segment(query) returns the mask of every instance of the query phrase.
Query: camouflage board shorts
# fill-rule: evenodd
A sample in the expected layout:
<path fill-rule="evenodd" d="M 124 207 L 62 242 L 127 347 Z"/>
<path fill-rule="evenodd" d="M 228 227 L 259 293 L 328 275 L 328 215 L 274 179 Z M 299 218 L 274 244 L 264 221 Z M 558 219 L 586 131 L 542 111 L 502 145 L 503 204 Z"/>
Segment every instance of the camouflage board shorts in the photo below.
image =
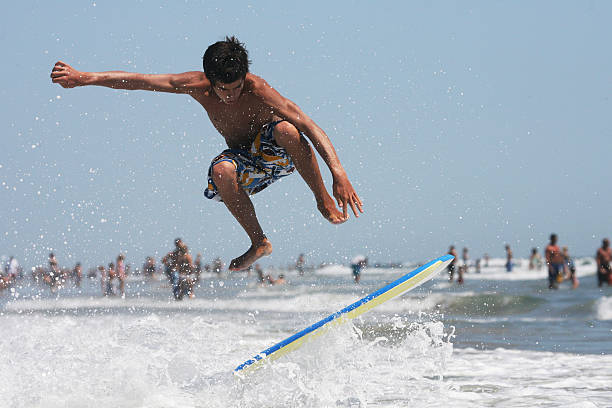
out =
<path fill-rule="evenodd" d="M 295 170 L 294 164 L 286 151 L 275 142 L 273 131 L 275 126 L 282 121 L 275 121 L 263 126 L 251 145 L 250 150 L 234 149 L 227 149 L 213 159 L 208 171 L 208 184 L 203 194 L 208 198 L 218 201 L 222 201 L 212 177 L 212 170 L 215 165 L 225 160 L 235 165 L 238 184 L 250 195 L 254 194 L 262 190 L 277 180 L 290 174 Z"/>

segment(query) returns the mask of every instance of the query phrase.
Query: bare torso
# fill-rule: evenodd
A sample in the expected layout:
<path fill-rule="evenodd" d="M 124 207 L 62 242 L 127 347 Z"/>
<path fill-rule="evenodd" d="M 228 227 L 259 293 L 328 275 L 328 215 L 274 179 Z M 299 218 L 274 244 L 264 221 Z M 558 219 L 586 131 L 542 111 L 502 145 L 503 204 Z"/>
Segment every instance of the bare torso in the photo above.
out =
<path fill-rule="evenodd" d="M 265 86 L 262 79 L 252 74 L 247 74 L 244 87 L 239 99 L 231 104 L 224 104 L 211 88 L 206 88 L 199 92 L 192 93 L 193 97 L 199 102 L 206 111 L 213 125 L 225 139 L 229 148 L 248 148 L 257 134 L 264 125 L 280 118 L 255 92 L 256 87 Z"/>
<path fill-rule="evenodd" d="M 546 259 L 549 264 L 561 264 L 564 262 L 564 258 L 559 247 L 557 245 L 553 245 L 549 244 L 546 249 Z"/>
<path fill-rule="evenodd" d="M 609 267 L 609 266 L 612 261 L 612 248 L 599 248 L 596 256 L 598 265 L 601 267 L 602 266 Z"/>

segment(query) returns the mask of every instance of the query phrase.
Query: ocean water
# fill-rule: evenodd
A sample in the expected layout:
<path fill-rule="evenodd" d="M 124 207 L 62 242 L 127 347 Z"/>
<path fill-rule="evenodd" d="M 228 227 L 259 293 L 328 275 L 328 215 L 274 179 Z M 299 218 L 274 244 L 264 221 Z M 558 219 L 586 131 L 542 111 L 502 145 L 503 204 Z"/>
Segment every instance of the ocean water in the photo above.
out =
<path fill-rule="evenodd" d="M 315 270 L 300 278 L 295 271 L 284 271 L 289 282 L 284 286 L 261 287 L 243 273 L 218 276 L 204 275 L 194 299 L 174 301 L 164 279 L 145 281 L 134 275 L 129 279 L 126 298 L 101 298 L 99 281 L 84 280 L 80 290 L 69 285 L 55 293 L 26 279 L 12 290 L 0 292 L 0 407 L 433 407 L 531 407 L 535 406 L 612 407 L 612 287 L 597 288 L 593 260 L 587 259 L 577 261 L 580 286 L 573 291 L 566 282 L 557 291 L 548 290 L 545 270 L 531 271 L 519 264 L 511 274 L 502 269 L 503 260 L 495 260 L 479 274 L 469 273 L 463 286 L 448 282 L 444 274 L 421 287 L 376 308 L 351 323 L 339 326 L 294 352 L 243 378 L 232 375 L 235 367 L 262 350 L 409 272 L 410 268 L 364 270 L 361 285 L 353 284 L 349 267 L 337 265 Z"/>

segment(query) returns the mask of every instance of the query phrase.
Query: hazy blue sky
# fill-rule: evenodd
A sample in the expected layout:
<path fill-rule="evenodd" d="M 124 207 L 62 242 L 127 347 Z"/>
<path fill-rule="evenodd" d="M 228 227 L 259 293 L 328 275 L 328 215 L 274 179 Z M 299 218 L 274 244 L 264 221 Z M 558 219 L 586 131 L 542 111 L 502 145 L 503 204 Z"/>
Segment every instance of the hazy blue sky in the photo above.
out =
<path fill-rule="evenodd" d="M 365 215 L 333 227 L 318 214 L 311 193 L 297 174 L 253 197 L 263 227 L 276 248 L 265 264 L 285 264 L 304 251 L 311 262 L 338 261 L 362 252 L 375 260 L 426 260 L 445 253 L 449 244 L 471 247 L 473 258 L 487 253 L 502 257 L 504 242 L 513 245 L 518 256 L 525 256 L 532 246 L 543 246 L 552 231 L 576 254 L 593 254 L 602 237 L 612 235 L 611 135 L 612 55 L 610 51 L 612 3 L 604 1 L 434 2 L 285 2 L 25 1 L 4 6 L 0 22 L 0 44 L 4 56 L 0 145 L 0 254 L 15 255 L 28 266 L 45 262 L 50 249 L 56 252 L 61 264 L 108 262 L 121 251 L 138 266 L 146 255 L 165 253 L 178 235 L 208 260 L 219 254 L 227 261 L 245 251 L 250 242 L 222 204 L 204 199 L 202 192 L 210 160 L 224 148 L 224 141 L 215 131 L 202 108 L 188 96 L 90 87 L 66 90 L 50 82 L 49 74 L 55 61 L 62 60 L 84 71 L 121 70 L 154 73 L 199 70 L 205 47 L 231 33 L 247 44 L 253 64 L 251 69 L 304 109 L 329 134 L 350 177 L 365 204 Z M 331 179 L 322 162 L 325 180 Z"/>

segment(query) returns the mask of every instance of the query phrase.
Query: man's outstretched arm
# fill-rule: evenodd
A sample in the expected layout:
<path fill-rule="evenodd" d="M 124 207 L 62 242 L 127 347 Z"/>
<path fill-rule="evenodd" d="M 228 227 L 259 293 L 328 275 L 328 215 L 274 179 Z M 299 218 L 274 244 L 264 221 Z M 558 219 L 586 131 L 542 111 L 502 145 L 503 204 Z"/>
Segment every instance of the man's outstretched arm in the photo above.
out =
<path fill-rule="evenodd" d="M 103 86 L 115 89 L 132 90 L 144 90 L 175 93 L 189 93 L 209 87 L 210 83 L 203 72 L 196 71 L 177 74 L 144 74 L 119 71 L 95 72 L 85 72 L 79 71 L 64 62 L 58 61 L 53 68 L 51 74 L 52 82 L 60 85 L 65 88 L 70 88 L 89 85 Z"/>

